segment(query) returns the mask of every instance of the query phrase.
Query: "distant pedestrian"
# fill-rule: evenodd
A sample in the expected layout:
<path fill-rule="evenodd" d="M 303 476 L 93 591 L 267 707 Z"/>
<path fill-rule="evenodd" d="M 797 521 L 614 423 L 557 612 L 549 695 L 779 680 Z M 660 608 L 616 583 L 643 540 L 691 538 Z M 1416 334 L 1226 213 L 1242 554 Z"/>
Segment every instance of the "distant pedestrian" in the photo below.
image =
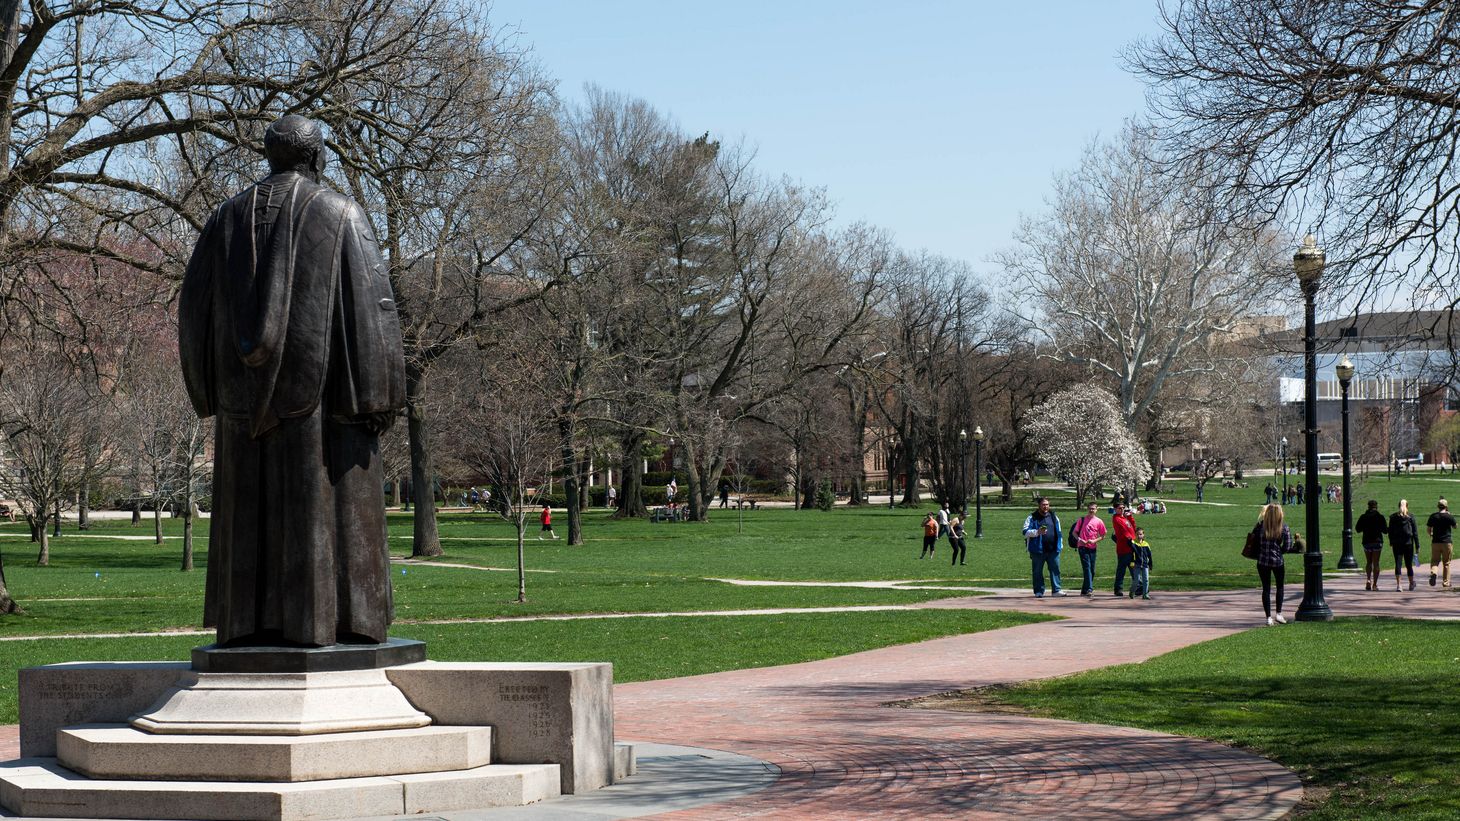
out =
<path fill-rule="evenodd" d="M 541 534 L 545 533 L 555 540 L 558 538 L 553 529 L 551 521 L 551 507 L 546 503 L 542 505 L 542 510 L 540 515 L 541 529 L 539 540 L 543 538 Z"/>
<path fill-rule="evenodd" d="M 1438 575 L 1444 588 L 1451 587 L 1450 565 L 1453 554 L 1453 532 L 1456 526 L 1456 519 L 1449 513 L 1447 500 L 1441 498 L 1437 504 L 1438 510 L 1430 516 L 1427 522 L 1427 529 L 1432 542 L 1430 586 L 1435 586 Z"/>
<path fill-rule="evenodd" d="M 617 500 L 617 491 L 614 485 L 609 485 L 606 490 L 606 507 L 609 509 L 615 509 Z"/>
<path fill-rule="evenodd" d="M 718 506 L 722 509 L 728 508 L 730 485 L 728 481 L 722 479 L 719 485 L 720 505 Z"/>
<path fill-rule="evenodd" d="M 940 539 L 947 534 L 949 525 L 949 504 L 945 501 L 942 502 L 936 515 L 938 527 L 938 535 Z"/>
<path fill-rule="evenodd" d="M 1195 498 L 1196 502 L 1201 503 L 1203 502 L 1205 481 L 1204 479 L 1198 479 L 1196 484 L 1195 493 Z"/>
<path fill-rule="evenodd" d="M 1388 529 L 1388 522 L 1379 509 L 1377 500 L 1368 500 L 1366 512 L 1355 522 L 1354 530 L 1360 534 L 1365 558 L 1366 590 L 1378 591 L 1384 537 Z"/>
<path fill-rule="evenodd" d="M 1106 525 L 1098 516 L 1096 503 L 1092 502 L 1087 505 L 1086 515 L 1078 520 L 1072 527 L 1072 541 L 1076 548 L 1081 563 L 1082 577 L 1081 595 L 1088 597 L 1093 595 L 1093 590 L 1098 542 L 1107 535 Z"/>
<path fill-rule="evenodd" d="M 1269 481 L 1265 487 L 1265 504 L 1272 504 L 1275 500 L 1278 494 L 1278 489 Z"/>
<path fill-rule="evenodd" d="M 1304 484 L 1300 484 L 1295 487 L 1296 504 L 1301 505 L 1305 504 L 1305 500 L 1306 492 Z"/>
<path fill-rule="evenodd" d="M 1132 551 L 1132 579 L 1130 597 L 1133 598 L 1139 593 L 1143 599 L 1149 599 L 1149 573 L 1153 566 L 1151 548 L 1145 537 L 1145 531 L 1141 528 L 1136 528 L 1136 538 L 1131 541 Z"/>
<path fill-rule="evenodd" d="M 1292 533 L 1283 522 L 1283 508 L 1277 504 L 1264 507 L 1254 530 L 1258 540 L 1257 570 L 1262 584 L 1262 600 L 1267 625 L 1287 623 L 1282 612 L 1284 597 L 1285 553 L 1295 552 L 1295 543 Z M 1276 592 L 1274 613 L 1273 588 L 1275 582 Z"/>
<path fill-rule="evenodd" d="M 1131 542 L 1135 537 L 1136 528 L 1133 514 L 1120 502 L 1115 505 L 1111 523 L 1112 537 L 1115 542 L 1117 564 L 1115 574 L 1114 595 L 1118 597 L 1124 595 L 1123 586 L 1126 573 L 1130 565 L 1132 551 Z"/>
<path fill-rule="evenodd" d="M 932 557 L 939 537 L 939 527 L 934 513 L 928 513 L 923 520 L 923 547 L 920 559 Z"/>
<path fill-rule="evenodd" d="M 1408 509 L 1407 500 L 1400 499 L 1396 512 L 1390 515 L 1388 532 L 1390 545 L 1395 561 L 1396 592 L 1401 590 L 1400 568 L 1402 564 L 1408 573 L 1408 589 L 1412 592 L 1415 588 L 1414 567 L 1415 557 L 1418 547 L 1417 524 Z"/>
<path fill-rule="evenodd" d="M 950 565 L 966 565 L 966 543 L 964 525 L 967 516 L 957 515 L 952 518 L 948 535 L 952 554 Z"/>
<path fill-rule="evenodd" d="M 1062 589 L 1059 562 L 1059 554 L 1062 548 L 1060 521 L 1051 509 L 1049 499 L 1042 496 L 1037 498 L 1037 509 L 1026 518 L 1023 530 L 1027 550 L 1031 558 L 1034 596 L 1043 597 L 1045 589 L 1044 573 L 1047 566 L 1050 577 L 1052 596 L 1067 596 Z"/>

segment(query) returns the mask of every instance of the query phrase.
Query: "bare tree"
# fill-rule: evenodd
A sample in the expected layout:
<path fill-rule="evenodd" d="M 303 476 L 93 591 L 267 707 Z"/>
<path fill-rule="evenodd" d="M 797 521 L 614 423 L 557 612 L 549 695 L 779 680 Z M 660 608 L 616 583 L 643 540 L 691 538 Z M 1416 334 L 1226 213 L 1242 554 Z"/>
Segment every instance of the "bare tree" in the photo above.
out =
<path fill-rule="evenodd" d="M 1112 143 L 1090 147 L 1076 172 L 1056 176 L 1049 213 L 1021 221 L 1016 248 L 997 257 L 1022 290 L 1015 308 L 1042 341 L 1042 353 L 1064 359 L 1107 381 L 1116 396 L 1125 425 L 1132 428 L 1159 398 L 1168 380 L 1213 370 L 1213 340 L 1232 330 L 1253 303 L 1267 292 L 1263 284 L 1277 253 L 1261 232 L 1239 230 L 1226 221 L 1221 201 L 1186 178 L 1165 175 L 1154 157 L 1158 148 L 1147 130 L 1130 124 Z"/>
<path fill-rule="evenodd" d="M 1170 0 L 1161 4 L 1162 34 L 1132 48 L 1127 56 L 1135 71 L 1151 83 L 1150 102 L 1179 162 L 1204 169 L 1206 182 L 1236 203 L 1249 203 L 1252 221 L 1311 227 L 1321 235 L 1330 263 L 1325 280 L 1369 293 L 1401 279 L 1416 287 L 1441 284 L 1453 295 L 1460 272 L 1460 256 L 1454 253 L 1460 197 L 1456 166 L 1455 118 L 1460 109 L 1460 6 L 1452 0 L 1425 2 L 1289 0 Z"/>
<path fill-rule="evenodd" d="M 146 476 L 146 494 L 153 508 L 154 543 L 163 545 L 162 516 L 164 507 L 172 507 L 184 521 L 181 570 L 193 570 L 194 540 L 194 512 L 198 499 L 211 484 L 211 471 L 206 460 L 212 435 L 211 424 L 194 413 L 184 387 L 174 348 L 150 352 L 132 368 L 118 398 L 126 434 L 119 446 L 131 450 L 126 459 L 139 466 Z"/>

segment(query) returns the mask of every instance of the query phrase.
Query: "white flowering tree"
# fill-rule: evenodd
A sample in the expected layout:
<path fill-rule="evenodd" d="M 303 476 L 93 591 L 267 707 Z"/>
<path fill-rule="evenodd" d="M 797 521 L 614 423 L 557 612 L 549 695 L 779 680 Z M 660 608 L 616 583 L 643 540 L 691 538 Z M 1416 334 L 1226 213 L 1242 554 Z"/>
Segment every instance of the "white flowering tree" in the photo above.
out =
<path fill-rule="evenodd" d="M 1041 460 L 1053 474 L 1066 478 L 1074 486 L 1077 508 L 1084 506 L 1086 497 L 1092 490 L 1105 485 L 1129 488 L 1150 479 L 1151 469 L 1142 444 L 1126 426 L 1114 395 L 1092 384 L 1082 384 L 1055 393 L 1045 402 L 1029 410 L 1025 416 L 1025 426 Z"/>

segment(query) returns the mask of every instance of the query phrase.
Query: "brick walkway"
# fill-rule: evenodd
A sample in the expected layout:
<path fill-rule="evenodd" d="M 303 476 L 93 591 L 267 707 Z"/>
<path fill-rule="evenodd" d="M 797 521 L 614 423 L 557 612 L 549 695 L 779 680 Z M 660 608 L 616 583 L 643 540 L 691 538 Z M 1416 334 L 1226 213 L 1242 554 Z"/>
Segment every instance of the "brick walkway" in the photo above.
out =
<path fill-rule="evenodd" d="M 1066 620 L 941 639 L 809 663 L 618 686 L 615 693 L 617 736 L 727 750 L 771 761 L 783 772 L 774 786 L 729 804 L 707 806 L 659 817 L 691 819 L 770 818 L 780 819 L 1081 817 L 1086 818 L 1279 818 L 1302 796 L 1297 777 L 1269 761 L 1216 744 L 1130 729 L 1022 717 L 883 707 L 890 701 L 979 686 L 1060 675 L 1145 658 L 1261 624 L 1258 593 L 1160 593 L 1149 603 L 1100 597 L 1035 600 L 1023 591 L 930 603 L 933 608 L 1013 609 L 1064 614 Z M 1454 618 L 1456 598 L 1425 588 L 1413 593 L 1365 593 L 1357 575 L 1329 582 L 1329 602 L 1340 615 L 1376 614 L 1427 618 Z M 16 727 L 0 727 L 0 760 L 17 756 Z M 1289 586 L 1287 612 L 1295 611 L 1301 586 Z"/>

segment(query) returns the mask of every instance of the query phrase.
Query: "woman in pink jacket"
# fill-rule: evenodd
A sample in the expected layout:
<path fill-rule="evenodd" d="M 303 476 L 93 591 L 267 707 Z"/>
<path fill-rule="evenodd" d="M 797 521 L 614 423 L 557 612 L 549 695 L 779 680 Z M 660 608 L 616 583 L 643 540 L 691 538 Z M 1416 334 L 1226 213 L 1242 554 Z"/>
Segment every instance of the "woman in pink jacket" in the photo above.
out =
<path fill-rule="evenodd" d="M 1097 505 L 1092 501 L 1087 507 L 1087 514 L 1075 522 L 1071 530 L 1071 541 L 1077 549 L 1082 569 L 1082 585 L 1081 596 L 1092 597 L 1095 572 L 1096 553 L 1099 541 L 1107 535 L 1106 524 L 1097 516 Z"/>

